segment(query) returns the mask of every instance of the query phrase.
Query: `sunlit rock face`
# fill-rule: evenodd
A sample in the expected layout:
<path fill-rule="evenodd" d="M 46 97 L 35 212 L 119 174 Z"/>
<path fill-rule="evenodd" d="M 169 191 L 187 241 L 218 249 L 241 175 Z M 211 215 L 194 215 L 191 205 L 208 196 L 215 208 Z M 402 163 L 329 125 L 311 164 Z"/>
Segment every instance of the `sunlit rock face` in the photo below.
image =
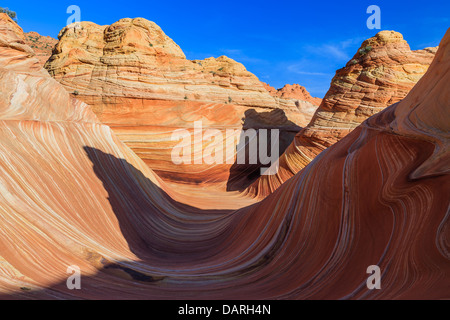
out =
<path fill-rule="evenodd" d="M 87 105 L 74 99 L 38 65 L 31 49 L 23 44 L 20 28 L 6 16 L 0 14 L 0 299 L 330 299 L 449 299 L 450 274 L 449 173 L 449 132 L 450 30 L 445 36 L 429 70 L 405 99 L 365 121 L 350 134 L 314 159 L 308 166 L 263 201 L 251 205 L 240 202 L 240 210 L 230 210 L 229 204 L 242 201 L 242 197 L 231 198 L 205 191 L 200 186 L 188 194 L 163 182 L 148 166 L 116 137 L 110 128 L 99 123 Z M 381 272 L 381 290 L 367 288 L 367 267 L 377 265 Z M 67 280 L 78 267 L 81 274 L 81 290 L 69 290 Z M 214 203 L 214 210 L 201 208 Z"/>
<path fill-rule="evenodd" d="M 25 44 L 25 38 L 21 28 L 4 13 L 0 15 L 0 211 L 0 291 L 4 294 L 19 293 L 30 288 L 39 290 L 58 282 L 67 270 L 66 264 L 78 263 L 88 274 L 94 270 L 81 260 L 89 258 L 95 247 L 103 247 L 102 241 L 109 238 L 119 251 L 128 247 L 121 233 L 111 204 L 108 200 L 108 194 L 95 172 L 95 154 L 111 154 L 136 168 L 140 172 L 135 181 L 141 180 L 150 185 L 156 193 L 161 192 L 158 179 L 139 158 L 117 139 L 108 127 L 100 124 L 88 105 L 71 97 L 68 92 L 43 69 L 33 50 Z M 124 176 L 134 173 L 119 165 L 116 169 L 121 170 Z M 62 295 L 54 292 L 42 297 L 58 298 Z M 111 229 L 102 235 L 102 225 Z M 102 166 L 109 167 L 105 161 Z"/>
<path fill-rule="evenodd" d="M 363 42 L 362 46 L 345 67 L 337 71 L 329 90 L 312 120 L 295 138 L 280 159 L 280 169 L 277 174 L 269 177 L 263 177 L 252 185 L 247 191 L 253 194 L 264 196 L 272 192 L 307 165 L 320 153 L 340 140 L 348 134 L 366 119 L 393 104 L 402 100 L 425 73 L 434 57 L 437 48 L 428 48 L 421 50 L 411 51 L 409 46 L 400 33 L 392 31 L 381 31 L 375 36 Z"/>
<path fill-rule="evenodd" d="M 1 77 L 0 120 L 13 120 L 18 121 L 22 120 L 37 121 L 75 121 L 96 122 L 97 118 L 87 105 L 70 97 L 66 90 L 53 79 L 49 75 L 42 67 L 34 52 L 25 42 L 25 38 L 22 29 L 5 14 L 1 14 L 0 24 L 2 40 L 0 50 Z"/>
<path fill-rule="evenodd" d="M 59 33 L 59 42 L 46 67 L 50 74 L 70 92 L 91 106 L 102 123 L 109 125 L 118 136 L 125 143 L 153 169 L 166 180 L 188 184 L 206 183 L 219 184 L 224 189 L 230 177 L 231 164 L 204 165 L 174 165 L 170 153 L 177 142 L 171 139 L 172 132 L 178 129 L 193 130 L 195 121 L 202 121 L 203 127 L 221 130 L 224 136 L 226 129 L 240 130 L 252 121 L 254 129 L 275 128 L 280 130 L 285 149 L 299 130 L 308 124 L 318 106 L 306 101 L 271 96 L 256 76 L 246 70 L 243 65 L 225 56 L 192 61 L 187 59 L 179 46 L 154 23 L 141 18 L 123 19 L 109 26 L 101 26 L 88 22 L 82 22 L 80 28 L 66 27 Z M 228 145 L 232 148 L 236 148 L 237 143 L 224 138 L 218 145 Z M 205 149 L 210 142 L 205 141 L 200 149 Z M 240 174 L 252 175 L 254 168 L 245 173 Z M 249 120 L 247 114 L 253 115 Z"/>
<path fill-rule="evenodd" d="M 263 84 L 267 91 L 268 90 L 271 95 L 277 97 L 286 99 L 290 99 L 304 101 L 308 101 L 315 105 L 319 106 L 323 100 L 316 97 L 312 97 L 305 87 L 298 84 L 292 84 L 294 85 L 287 84 L 282 88 L 276 89 L 268 84 L 264 83 Z"/>
<path fill-rule="evenodd" d="M 51 57 L 53 48 L 54 48 L 58 41 L 50 36 L 42 36 L 36 32 L 32 32 L 24 33 L 25 39 L 25 43 L 32 48 L 36 55 L 36 57 L 39 61 L 43 67 L 47 60 Z"/>

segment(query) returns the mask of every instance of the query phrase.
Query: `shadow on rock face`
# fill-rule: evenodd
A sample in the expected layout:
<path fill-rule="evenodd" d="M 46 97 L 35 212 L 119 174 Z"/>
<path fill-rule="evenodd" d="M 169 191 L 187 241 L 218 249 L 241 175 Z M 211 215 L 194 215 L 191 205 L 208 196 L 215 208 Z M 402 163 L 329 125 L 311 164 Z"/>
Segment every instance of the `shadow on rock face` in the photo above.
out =
<path fill-rule="evenodd" d="M 261 176 L 261 169 L 270 167 L 273 162 L 266 164 L 261 162 L 261 153 L 268 156 L 269 158 L 278 159 L 290 145 L 301 128 L 291 121 L 289 121 L 284 111 L 280 109 L 276 109 L 272 111 L 258 113 L 255 109 L 246 110 L 242 126 L 246 136 L 242 136 L 237 146 L 237 153 L 245 153 L 245 162 L 236 160 L 230 170 L 230 175 L 227 184 L 227 191 L 243 191 Z M 278 141 L 272 141 L 272 130 L 279 130 Z M 264 148 L 260 140 L 264 138 L 267 142 L 267 148 Z M 256 152 L 256 163 L 249 158 L 252 154 L 254 158 Z M 278 150 L 272 149 L 272 144 L 277 147 Z M 268 130 L 266 132 L 260 130 Z"/>

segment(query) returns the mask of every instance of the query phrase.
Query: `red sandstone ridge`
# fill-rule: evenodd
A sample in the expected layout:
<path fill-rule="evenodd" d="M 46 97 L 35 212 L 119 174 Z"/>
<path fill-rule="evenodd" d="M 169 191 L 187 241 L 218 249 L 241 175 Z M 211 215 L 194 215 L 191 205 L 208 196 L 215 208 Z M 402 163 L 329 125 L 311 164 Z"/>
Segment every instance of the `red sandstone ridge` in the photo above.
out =
<path fill-rule="evenodd" d="M 376 36 L 364 41 L 361 47 L 350 62 L 343 68 L 337 71 L 329 90 L 310 123 L 298 133 L 293 142 L 280 158 L 280 169 L 276 175 L 262 177 L 251 186 L 249 190 L 250 194 L 258 194 L 263 197 L 272 192 L 306 166 L 320 153 L 344 137 L 369 117 L 381 111 L 388 106 L 402 100 L 427 70 L 434 57 L 437 48 L 428 48 L 423 50 L 411 51 L 409 46 L 400 33 L 392 31 L 381 31 Z"/>
<path fill-rule="evenodd" d="M 261 202 L 236 211 L 220 209 L 229 199 L 215 197 L 216 210 L 198 210 L 199 199 L 213 196 L 200 186 L 188 196 L 181 199 L 176 190 L 166 184 L 104 125 L 98 123 L 87 105 L 73 98 L 43 70 L 39 68 L 30 48 L 24 44 L 16 23 L 0 14 L 0 299 L 219 299 L 223 300 L 328 299 L 450 299 L 450 221 L 448 216 L 450 183 L 449 91 L 450 73 L 450 29 L 446 34 L 430 68 L 404 100 L 367 119 L 347 136 L 317 157 L 302 171 Z M 381 269 L 381 291 L 367 288 L 367 267 L 375 264 Z M 82 276 L 82 290 L 69 290 L 67 284 L 68 266 L 79 266 Z"/>
<path fill-rule="evenodd" d="M 232 163 L 221 165 L 175 165 L 171 159 L 171 152 L 177 143 L 170 139 L 174 130 L 181 129 L 192 130 L 196 121 L 202 121 L 204 127 L 221 130 L 225 134 L 226 129 L 261 128 L 280 128 L 284 148 L 290 143 L 297 132 L 309 122 L 317 107 L 309 102 L 271 96 L 256 76 L 246 70 L 243 65 L 225 56 L 192 61 L 187 60 L 181 48 L 153 22 L 141 18 L 133 19 L 123 19 L 109 26 L 100 26 L 90 22 L 81 22 L 81 28 L 77 30 L 70 26 L 63 29 L 59 35 L 59 42 L 45 67 L 52 76 L 79 99 L 89 104 L 102 122 L 107 125 L 153 169 L 161 176 L 172 181 L 186 183 L 213 183 L 224 189 L 229 178 Z M 226 145 L 235 150 L 237 142 L 233 140 L 217 141 L 218 145 Z M 253 176 L 254 168 L 247 172 L 234 171 L 236 176 L 246 178 Z M 206 141 L 203 148 L 207 147 Z"/>
<path fill-rule="evenodd" d="M 273 87 L 268 84 L 262 83 L 268 92 L 273 96 L 285 99 L 291 99 L 295 100 L 308 101 L 315 105 L 319 106 L 323 100 L 319 98 L 312 97 L 308 91 L 304 87 L 297 84 L 290 85 L 289 83 L 282 88 L 277 90 Z"/>
<path fill-rule="evenodd" d="M 253 220 L 247 222 L 251 224 L 267 214 L 276 217 L 283 212 L 290 213 L 280 225 L 284 223 L 283 243 L 287 264 L 283 265 L 283 270 L 291 274 L 292 283 L 303 283 L 302 288 L 292 284 L 289 293 L 282 298 L 319 299 L 446 299 L 450 296 L 450 222 L 448 213 L 450 185 L 450 28 L 443 39 L 433 61 L 428 70 L 402 101 L 369 118 L 344 138 L 320 154 L 305 168 L 259 204 L 251 208 Z M 360 271 L 375 263 L 382 271 L 381 290 L 366 290 L 366 276 Z"/>
<path fill-rule="evenodd" d="M 117 226 L 117 218 L 107 198 L 108 194 L 92 166 L 98 154 L 107 154 L 127 162 L 129 168 L 116 163 L 111 169 L 124 177 L 139 171 L 141 181 L 157 194 L 162 187 L 160 181 L 142 161 L 115 137 L 110 128 L 100 124 L 88 105 L 71 97 L 68 92 L 43 69 L 30 47 L 25 44 L 23 30 L 7 15 L 0 12 L 0 239 L 0 294 L 19 295 L 25 291 L 43 298 L 57 299 L 68 294 L 48 289 L 53 284 L 60 282 L 69 265 L 79 265 L 85 275 L 94 274 L 101 265 L 99 261 L 96 268 L 95 258 L 100 253 L 94 248 L 107 239 L 113 240 L 116 254 L 125 249 L 129 259 L 133 256 L 119 228 L 101 231 L 101 226 Z M 89 239 L 84 237 L 91 232 Z"/>
<path fill-rule="evenodd" d="M 4 13 L 0 13 L 0 33 L 3 39 L 0 44 L 1 84 L 2 89 L 0 99 L 0 120 L 13 122 L 22 121 L 46 121 L 99 122 L 87 104 L 71 98 L 65 89 L 50 77 L 40 64 L 33 51 L 25 42 L 24 34 L 21 28 Z M 39 96 L 31 93 L 37 86 L 39 90 Z"/>
<path fill-rule="evenodd" d="M 32 48 L 40 62 L 42 67 L 49 58 L 52 54 L 52 50 L 58 41 L 52 37 L 46 36 L 42 36 L 35 32 L 29 32 L 24 34 L 25 38 L 25 43 Z"/>

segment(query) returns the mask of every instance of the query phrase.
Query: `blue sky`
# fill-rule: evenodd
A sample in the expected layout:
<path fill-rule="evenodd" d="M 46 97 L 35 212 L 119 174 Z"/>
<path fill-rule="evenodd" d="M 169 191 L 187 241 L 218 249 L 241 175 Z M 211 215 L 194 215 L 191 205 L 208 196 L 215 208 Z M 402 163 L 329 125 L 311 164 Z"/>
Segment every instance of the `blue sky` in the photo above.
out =
<path fill-rule="evenodd" d="M 152 1 L 86 1 L 82 0 L 60 1 L 0 1 L 0 5 L 17 12 L 19 25 L 27 32 L 32 31 L 57 38 L 58 31 L 64 27 L 69 16 L 66 12 L 68 6 L 73 4 L 81 7 L 81 20 L 94 22 L 103 25 L 113 23 L 124 17 L 142 17 L 156 22 L 184 51 L 188 59 L 201 59 L 226 55 L 242 63 L 261 80 L 279 88 L 287 84 L 299 83 L 307 88 L 314 96 L 323 97 L 327 91 L 336 70 L 343 67 L 359 48 L 363 40 L 376 34 L 378 30 L 369 30 L 366 26 L 366 21 L 370 15 L 366 13 L 367 7 L 373 4 L 381 7 L 381 29 L 401 32 L 413 50 L 438 45 L 450 24 L 450 0 L 419 1 L 385 1 L 378 0 L 364 1 L 315 1 L 289 0 L 267 1 L 263 0 L 191 1 Z"/>

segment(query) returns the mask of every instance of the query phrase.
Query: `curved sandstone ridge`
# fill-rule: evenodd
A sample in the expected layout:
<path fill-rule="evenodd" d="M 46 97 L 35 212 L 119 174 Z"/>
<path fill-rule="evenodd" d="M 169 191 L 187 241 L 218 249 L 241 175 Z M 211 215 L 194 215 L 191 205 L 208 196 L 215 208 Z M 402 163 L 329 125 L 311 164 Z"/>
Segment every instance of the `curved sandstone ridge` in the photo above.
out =
<path fill-rule="evenodd" d="M 132 152 L 119 141 L 107 126 L 87 121 L 1 120 L 0 135 L 0 299 L 64 299 L 77 298 L 100 299 L 327 299 L 449 299 L 450 271 L 450 226 L 448 216 L 450 182 L 448 164 L 449 125 L 448 86 L 450 74 L 450 30 L 444 38 L 428 73 L 403 101 L 370 118 L 345 138 L 321 154 L 306 168 L 263 201 L 239 210 L 201 210 L 196 202 L 207 196 L 193 193 L 184 197 L 164 183 Z M 16 55 L 16 63 L 0 76 L 3 93 L 5 76 L 21 76 L 26 66 L 33 68 L 37 60 L 22 53 L 30 48 L 7 39 L 14 37 L 14 23 L 0 16 L 0 43 L 11 43 L 1 49 L 0 71 Z M 381 270 L 381 290 L 369 290 L 366 285 L 369 265 L 378 265 Z M 36 108 L 32 100 L 15 100 L 13 95 L 3 95 L 14 111 Z M 66 283 L 75 266 L 81 270 L 81 290 L 69 290 Z M 30 96 L 38 97 L 46 94 L 46 81 L 27 89 Z M 216 199 L 216 209 L 229 201 L 222 196 Z M 57 92 L 61 86 L 52 81 L 52 89 Z"/>
<path fill-rule="evenodd" d="M 3 12 L 0 16 L 0 63 L 1 67 L 0 74 L 0 85 L 2 89 L 0 99 L 0 120 L 7 120 L 73 121 L 97 122 L 97 118 L 86 104 L 71 98 L 67 92 L 43 69 L 31 48 L 25 44 L 25 38 L 22 29 Z M 37 85 L 41 89 L 38 96 L 34 90 Z"/>
<path fill-rule="evenodd" d="M 154 227 L 152 211 L 168 223 L 177 225 L 190 220 L 195 224 L 217 220 L 229 212 L 228 208 L 248 206 L 252 201 L 243 199 L 237 194 L 227 196 L 201 191 L 183 196 L 183 190 L 171 190 L 127 147 L 118 140 L 109 127 L 100 124 L 88 105 L 71 97 L 63 87 L 42 68 L 32 49 L 25 44 L 22 30 L 6 14 L 0 14 L 0 176 L 0 299 L 27 292 L 38 298 L 56 298 L 67 297 L 67 293 L 50 290 L 51 285 L 58 283 L 69 265 L 79 265 L 85 275 L 93 275 L 100 269 L 104 270 L 113 284 L 117 276 L 131 285 L 127 272 L 148 280 L 138 265 L 138 259 L 128 245 L 122 223 L 129 219 L 134 227 L 141 224 L 143 229 L 131 237 L 137 239 Z M 201 210 L 182 203 L 188 200 L 197 207 L 214 206 L 223 210 Z M 125 263 L 121 268 L 114 262 L 117 258 Z M 92 293 L 97 296 L 102 291 L 97 288 Z M 61 270 L 61 263 L 68 266 Z M 124 216 L 116 215 L 121 210 Z M 131 263 L 131 269 L 124 266 Z"/>
<path fill-rule="evenodd" d="M 225 56 L 191 61 L 187 59 L 179 46 L 154 23 L 141 18 L 131 19 L 123 19 L 109 26 L 100 26 L 90 22 L 82 22 L 77 29 L 74 25 L 64 28 L 59 35 L 59 41 L 53 55 L 47 63 L 46 68 L 52 76 L 79 99 L 91 105 L 102 123 L 106 124 L 153 169 L 167 180 L 189 183 L 220 183 L 223 188 L 230 177 L 231 164 L 194 166 L 186 164 L 176 166 L 171 159 L 171 151 L 178 141 L 171 141 L 171 134 L 178 129 L 193 129 L 195 121 L 202 121 L 205 128 L 220 129 L 225 137 L 225 129 L 241 129 L 250 121 L 255 129 L 271 127 L 282 130 L 283 143 L 288 145 L 298 131 L 310 121 L 317 107 L 310 102 L 272 97 L 255 75 L 247 71 L 243 65 Z M 256 118 L 267 117 L 267 114 L 274 114 L 272 121 L 258 122 Z M 224 140 L 218 144 L 230 145 L 230 141 Z M 205 141 L 203 148 L 208 147 Z"/>
<path fill-rule="evenodd" d="M 298 133 L 294 140 L 281 157 L 279 163 L 280 169 L 276 175 L 262 177 L 247 189 L 249 193 L 264 196 L 272 192 L 307 165 L 320 153 L 340 140 L 348 134 L 366 119 L 387 107 L 403 99 L 427 70 L 434 57 L 437 48 L 428 48 L 421 50 L 411 51 L 409 46 L 400 33 L 392 31 L 381 31 L 374 37 L 364 41 L 361 47 L 351 61 L 343 68 L 337 71 L 329 90 L 310 123 Z"/>

